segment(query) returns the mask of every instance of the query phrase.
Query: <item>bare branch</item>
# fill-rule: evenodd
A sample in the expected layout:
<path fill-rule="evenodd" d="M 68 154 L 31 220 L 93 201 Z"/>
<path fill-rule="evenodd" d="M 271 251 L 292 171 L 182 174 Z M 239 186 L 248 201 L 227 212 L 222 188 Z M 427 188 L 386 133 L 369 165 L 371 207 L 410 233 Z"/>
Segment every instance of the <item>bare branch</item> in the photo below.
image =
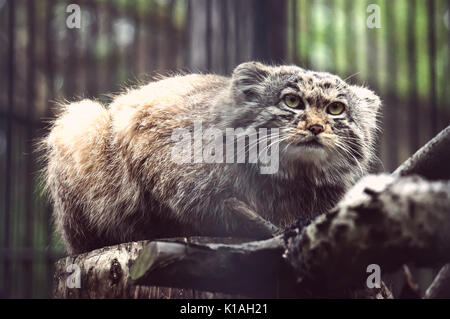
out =
<path fill-rule="evenodd" d="M 220 291 L 230 293 L 238 293 L 255 297 L 277 297 L 277 287 L 282 286 L 285 297 L 288 290 L 281 277 L 288 277 L 291 284 L 293 276 L 290 270 L 281 258 L 283 251 L 283 241 L 280 236 L 269 240 L 232 245 L 224 244 L 209 244 L 171 243 L 159 241 L 150 243 L 142 252 L 130 270 L 131 278 L 135 280 L 136 284 L 155 285 L 191 288 L 210 291 Z"/>
<path fill-rule="evenodd" d="M 442 267 L 438 274 L 435 278 L 433 282 L 427 290 L 425 294 L 424 299 L 446 299 L 450 298 L 450 264 L 447 264 L 443 267 Z"/>
<path fill-rule="evenodd" d="M 398 298 L 401 299 L 419 299 L 421 298 L 419 285 L 415 282 L 408 266 L 407 265 L 403 265 L 403 274 L 405 281 L 405 283 L 400 294 Z"/>
<path fill-rule="evenodd" d="M 237 215 L 239 219 L 244 220 L 247 224 L 252 225 L 252 236 L 257 234 L 261 237 L 255 237 L 261 239 L 265 239 L 273 237 L 282 233 L 282 230 L 257 214 L 247 205 L 243 202 L 234 197 L 226 200 L 225 205 L 233 212 Z"/>
<path fill-rule="evenodd" d="M 244 296 L 237 294 L 232 295 L 205 291 L 205 289 L 214 287 L 214 283 L 200 283 L 188 288 L 204 288 L 200 290 L 171 288 L 178 286 L 185 288 L 186 284 L 176 285 L 181 277 L 175 273 L 176 278 L 165 277 L 161 279 L 155 278 L 149 278 L 145 286 L 139 284 L 131 279 L 143 269 L 139 267 L 158 267 L 164 265 L 160 273 L 164 276 L 170 269 L 170 261 L 180 255 L 180 251 L 187 250 L 189 256 L 208 256 L 209 245 L 213 246 L 212 253 L 217 248 L 212 244 L 216 241 L 231 246 L 237 243 L 242 243 L 242 239 L 192 237 L 190 238 L 176 238 L 164 241 L 149 242 L 143 241 L 117 245 L 96 250 L 75 256 L 71 256 L 61 259 L 55 264 L 54 285 L 54 298 L 65 298 L 155 298 L 239 298 Z M 79 274 L 81 283 L 79 288 L 67 284 L 68 280 Z M 155 262 L 151 265 L 146 258 L 148 250 L 156 249 L 149 255 L 155 258 Z M 147 284 L 153 280 L 161 286 L 154 286 Z M 251 246 L 250 251 L 258 252 L 258 247 Z M 188 279 L 193 269 L 188 266 Z M 263 253 L 269 258 L 271 258 L 269 251 Z M 132 275 L 130 277 L 130 266 L 134 264 L 131 270 Z M 205 271 L 205 266 L 198 271 Z M 78 267 L 79 273 L 74 266 Z M 202 275 L 198 272 L 197 277 Z M 261 260 L 262 256 L 256 259 Z M 141 266 L 138 263 L 141 259 Z M 203 243 L 208 240 L 208 244 Z"/>
<path fill-rule="evenodd" d="M 425 266 L 430 266 L 450 259 L 450 235 L 448 231 L 450 227 L 450 182 L 428 182 L 417 177 L 407 177 L 395 179 L 385 176 L 379 176 L 375 178 L 368 177 L 359 182 L 332 213 L 320 216 L 298 236 L 289 239 L 287 251 L 287 259 L 296 270 L 301 281 L 301 287 L 312 290 L 317 293 L 322 291 L 362 287 L 367 276 L 366 267 L 370 264 L 378 264 L 384 272 L 393 271 L 404 263 L 411 262 Z"/>
<path fill-rule="evenodd" d="M 393 174 L 396 175 L 403 176 L 415 174 L 420 175 L 430 180 L 439 180 L 450 179 L 450 126 L 448 126 L 435 137 L 431 140 L 400 166 L 396 170 Z"/>

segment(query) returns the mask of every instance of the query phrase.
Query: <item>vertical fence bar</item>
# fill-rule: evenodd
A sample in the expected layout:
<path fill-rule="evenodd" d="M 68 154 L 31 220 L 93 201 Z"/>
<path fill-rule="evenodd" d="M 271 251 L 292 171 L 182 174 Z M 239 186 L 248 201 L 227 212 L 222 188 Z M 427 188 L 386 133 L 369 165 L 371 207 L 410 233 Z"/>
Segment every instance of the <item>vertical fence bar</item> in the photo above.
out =
<path fill-rule="evenodd" d="M 211 4 L 209 0 L 196 0 L 191 2 L 191 16 L 189 36 L 190 46 L 190 67 L 197 71 L 206 72 L 211 66 L 211 55 L 210 44 L 207 39 L 211 39 L 211 34 L 207 34 L 212 31 L 209 26 L 211 26 L 211 22 L 208 17 L 208 12 L 211 12 Z"/>
<path fill-rule="evenodd" d="M 379 72 L 378 74 L 379 66 L 379 53 L 378 55 L 379 45 L 377 36 L 381 29 L 377 28 L 367 28 L 366 33 L 366 48 L 367 56 L 366 60 L 367 78 L 370 87 L 374 88 L 376 90 L 380 89 L 379 80 Z M 376 154 L 379 159 L 381 156 L 381 146 L 382 134 L 378 134 L 377 138 L 376 147 Z M 372 172 L 377 172 L 384 171 L 383 162 L 379 160 L 371 168 Z M 383 120 L 381 113 L 378 117 L 378 120 L 381 124 Z M 365 5 L 368 6 L 373 3 L 373 0 L 368 0 Z"/>
<path fill-rule="evenodd" d="M 191 51 L 191 17 L 192 19 L 191 6 L 192 8 L 191 0 L 186 0 L 186 18 L 185 22 L 184 39 L 183 37 L 184 42 L 183 49 L 184 47 L 183 60 L 183 64 L 188 68 L 192 67 L 191 66 L 190 62 L 192 61 L 190 53 Z"/>
<path fill-rule="evenodd" d="M 298 64 L 297 47 L 298 27 L 297 0 L 291 0 L 292 5 L 291 8 L 292 29 L 292 40 L 291 38 L 292 44 L 292 61 L 294 64 Z"/>
<path fill-rule="evenodd" d="M 53 15 L 54 0 L 47 0 L 46 5 L 46 27 L 45 25 L 46 33 L 46 67 L 47 89 L 47 105 L 46 116 L 48 117 L 52 114 L 48 105 L 52 105 L 52 101 L 55 97 L 54 77 L 55 73 L 54 64 L 54 59 L 57 58 L 56 51 L 54 48 L 52 27 Z M 54 261 L 51 256 L 51 252 L 52 230 L 51 225 L 52 217 L 52 207 L 48 202 L 45 208 L 45 220 L 44 225 L 46 252 L 45 258 L 46 276 L 47 287 L 46 291 L 47 297 L 50 297 L 53 275 L 53 263 Z"/>
<path fill-rule="evenodd" d="M 269 25 L 268 32 L 269 37 L 266 39 L 267 43 L 267 55 L 270 62 L 274 63 L 283 64 L 286 60 L 288 56 L 287 47 L 287 28 L 286 21 L 288 21 L 287 9 L 288 5 L 288 0 L 267 0 L 267 12 Z"/>
<path fill-rule="evenodd" d="M 139 74 L 141 73 L 140 66 L 141 57 L 140 52 L 141 27 L 141 15 L 139 9 L 139 5 L 137 1 L 135 1 L 133 6 L 131 6 L 130 11 L 130 17 L 133 19 L 135 28 L 134 41 L 132 49 L 132 53 L 129 57 L 129 62 L 134 78 L 139 78 Z M 176 42 L 176 40 L 173 41 Z"/>
<path fill-rule="evenodd" d="M 285 21 L 287 21 L 286 2 L 287 1 L 260 0 L 251 2 L 250 14 L 255 15 L 252 27 L 252 50 L 250 53 L 252 58 L 268 63 L 282 63 L 286 56 L 286 43 L 285 30 L 286 26 Z"/>
<path fill-rule="evenodd" d="M 55 72 L 54 59 L 57 58 L 55 51 L 53 40 L 54 35 L 52 31 L 53 11 L 54 4 L 54 0 L 47 0 L 46 5 L 46 16 L 45 25 L 46 41 L 45 45 L 46 51 L 46 62 L 45 66 L 46 68 L 45 73 L 47 80 L 47 105 L 45 114 L 48 118 L 51 114 L 51 111 L 49 105 L 51 105 L 51 101 L 55 98 L 55 93 L 54 80 Z"/>
<path fill-rule="evenodd" d="M 304 9 L 302 5 L 302 1 L 300 0 L 296 0 L 297 14 L 296 12 L 297 20 L 297 39 L 298 43 L 297 48 L 297 65 L 301 67 L 305 67 L 305 63 L 303 57 L 303 45 L 305 36 L 303 34 L 303 18 L 302 13 Z"/>
<path fill-rule="evenodd" d="M 78 67 L 79 67 L 78 63 L 77 54 L 78 50 L 77 43 L 78 39 L 77 34 L 79 30 L 75 28 L 71 29 L 67 27 L 67 36 L 65 40 L 68 49 L 67 62 L 65 64 L 66 68 L 64 78 L 64 93 L 66 99 L 72 100 L 77 91 Z M 67 5 L 70 3 L 68 1 Z"/>
<path fill-rule="evenodd" d="M 127 58 L 128 51 L 130 46 L 129 43 L 125 43 L 120 40 L 120 34 L 118 37 L 118 54 L 117 59 L 118 63 L 115 68 L 118 69 L 118 75 L 117 84 L 119 88 L 122 88 L 122 84 L 126 81 L 130 80 L 131 73 L 129 61 Z M 115 17 L 114 21 L 117 21 L 121 23 L 128 20 L 127 12 L 128 2 L 122 2 L 118 1 L 114 3 L 116 7 L 115 12 Z M 132 23 L 129 20 L 128 23 Z M 129 82 L 126 83 L 129 84 Z"/>
<path fill-rule="evenodd" d="M 397 114 L 398 110 L 397 99 L 398 89 L 397 80 L 396 49 L 395 51 L 396 43 L 394 35 L 396 24 L 395 26 L 394 12 L 395 14 L 394 2 L 390 1 L 386 1 L 386 25 L 387 33 L 386 31 L 387 40 L 386 38 L 387 58 L 387 73 L 388 75 L 387 80 L 388 84 L 386 92 L 388 99 L 388 104 L 385 109 L 384 119 L 385 125 L 385 140 L 387 143 L 387 150 L 386 154 L 388 169 L 390 172 L 395 168 L 398 163 L 398 145 Z"/>
<path fill-rule="evenodd" d="M 165 66 L 166 70 L 169 69 L 174 70 L 177 66 L 177 58 L 178 44 L 179 40 L 177 31 L 175 27 L 175 7 L 176 3 L 175 0 L 170 0 L 168 4 L 167 11 L 167 17 L 165 21 L 166 25 L 164 29 L 165 31 L 165 39 L 172 39 L 172 41 L 166 41 L 166 52 L 165 54 L 166 58 L 166 62 Z"/>
<path fill-rule="evenodd" d="M 33 211 L 34 210 L 33 203 L 33 154 L 32 150 L 33 130 L 34 110 L 35 88 L 34 89 L 35 78 L 35 0 L 27 0 L 27 32 L 28 36 L 27 53 L 28 64 L 27 67 L 27 99 L 26 103 L 27 107 L 27 116 L 26 139 L 25 143 L 26 151 L 25 198 L 25 226 L 24 245 L 26 249 L 27 255 L 23 256 L 23 265 L 24 271 L 23 273 L 25 286 L 24 295 L 25 298 L 31 298 L 33 275 L 32 262 L 32 233 L 33 229 L 32 224 L 34 220 Z"/>
<path fill-rule="evenodd" d="M 305 61 L 304 61 L 306 68 L 310 69 L 311 67 L 310 45 L 314 43 L 311 40 L 311 32 L 312 34 L 311 25 L 312 25 L 311 21 L 312 12 L 311 8 L 310 1 L 305 1 L 304 4 L 303 9 L 306 14 L 304 14 L 305 25 L 305 29 L 302 34 L 305 39 L 304 45 L 305 49 Z"/>
<path fill-rule="evenodd" d="M 323 61 L 319 51 L 320 50 L 319 23 L 321 16 L 320 8 L 321 0 L 309 1 L 312 3 L 311 10 L 311 18 L 310 22 L 311 30 L 310 32 L 311 46 L 312 49 L 310 55 L 311 69 L 319 71 L 323 71 L 323 66 L 322 61 Z"/>
<path fill-rule="evenodd" d="M 239 0 L 234 0 L 233 5 L 235 21 L 234 20 L 235 28 L 235 63 L 237 64 L 241 62 L 241 58 L 240 41 L 240 28 L 241 26 L 240 19 Z"/>
<path fill-rule="evenodd" d="M 5 297 L 9 298 L 11 289 L 11 265 L 9 257 L 10 241 L 10 211 L 11 207 L 12 159 L 12 125 L 14 105 L 14 47 L 15 40 L 14 37 L 15 15 L 15 9 L 14 0 L 8 0 L 8 45 L 8 51 L 8 102 L 6 128 L 6 157 L 5 186 L 5 194 L 4 239 L 5 255 L 3 277 L 4 275 L 4 293 Z"/>
<path fill-rule="evenodd" d="M 328 52 L 327 59 L 331 60 L 330 65 L 331 71 L 337 72 L 337 38 L 336 40 L 337 35 L 336 28 L 337 28 L 336 19 L 335 4 L 335 0 L 328 0 L 327 2 L 329 10 L 331 16 L 330 17 L 327 35 L 327 40 Z"/>
<path fill-rule="evenodd" d="M 270 60 L 268 42 L 270 24 L 269 23 L 268 0 L 261 0 L 257 1 L 252 1 L 251 12 L 254 12 L 255 17 L 254 20 L 254 27 L 251 41 L 253 41 L 252 45 L 253 47 L 253 52 L 251 52 L 251 55 L 258 60 L 267 63 L 271 62 Z"/>
<path fill-rule="evenodd" d="M 378 67 L 379 69 L 378 60 L 378 48 L 377 33 L 382 31 L 380 29 L 374 28 L 370 29 L 368 28 L 366 35 L 366 42 L 368 58 L 366 59 L 367 63 L 368 77 L 369 84 L 377 89 L 379 87 L 378 78 Z M 368 6 L 373 3 L 373 0 L 368 0 L 367 5 Z"/>
<path fill-rule="evenodd" d="M 161 71 L 161 61 L 165 52 L 162 49 L 162 43 L 161 39 L 162 39 L 164 27 L 163 29 L 162 25 L 163 21 L 158 12 L 159 5 L 158 1 L 154 1 L 154 9 L 156 10 L 150 12 L 150 16 L 149 18 L 153 20 L 152 27 L 154 37 L 153 38 L 153 45 L 151 54 L 153 58 L 154 62 L 153 72 L 154 74 Z"/>
<path fill-rule="evenodd" d="M 409 151 L 411 154 L 419 148 L 419 133 L 418 129 L 419 125 L 419 107 L 417 89 L 417 60 L 416 37 L 417 36 L 416 29 L 416 7 L 417 5 L 416 0 L 410 0 L 407 15 L 408 32 L 407 39 L 408 64 L 409 102 Z"/>
<path fill-rule="evenodd" d="M 445 84 L 446 84 L 445 88 L 448 88 L 450 85 L 450 0 L 448 0 L 447 3 L 447 67 L 446 78 L 445 76 L 446 81 Z M 447 95 L 444 94 L 444 99 L 446 96 L 446 107 L 450 109 L 450 90 L 445 90 L 447 93 Z M 446 125 L 449 123 L 445 123 Z"/>
<path fill-rule="evenodd" d="M 228 21 L 227 23 L 228 27 L 227 36 L 228 37 L 227 44 L 227 49 L 226 56 L 224 56 L 228 61 L 228 73 L 232 72 L 233 68 L 237 62 L 236 51 L 237 53 L 236 46 L 236 26 L 235 22 L 236 18 L 236 13 L 234 9 L 234 1 L 228 0 L 227 11 L 225 15 Z"/>
<path fill-rule="evenodd" d="M 155 13 L 151 11 L 148 11 L 148 17 L 147 15 L 148 23 L 147 31 L 150 30 L 150 34 L 148 46 L 148 50 L 149 58 L 151 62 L 150 72 L 155 75 L 155 72 L 158 68 L 158 61 L 160 58 L 159 42 L 160 30 L 159 26 L 160 22 L 159 16 Z M 157 5 L 153 2 L 152 2 L 154 9 Z"/>
<path fill-rule="evenodd" d="M 119 62 L 118 48 L 117 48 L 113 25 L 114 25 L 115 18 L 116 12 L 115 1 L 107 1 L 104 8 L 105 9 L 107 18 L 106 24 L 107 26 L 106 31 L 110 40 L 108 46 L 109 51 L 108 54 L 107 66 L 104 70 L 107 82 L 107 90 L 111 91 L 116 89 L 118 68 L 120 67 Z"/>
<path fill-rule="evenodd" d="M 206 69 L 207 71 L 211 71 L 212 65 L 212 49 L 211 45 L 212 29 L 212 23 L 211 19 L 212 13 L 212 2 L 211 0 L 207 0 L 206 3 L 206 8 L 205 12 L 206 16 L 206 39 L 205 43 L 206 57 L 207 61 L 206 62 Z"/>
<path fill-rule="evenodd" d="M 97 2 L 96 0 L 89 0 L 88 6 L 91 14 L 92 19 L 90 27 L 89 33 L 86 34 L 87 40 L 85 51 L 85 60 L 87 65 L 84 66 L 86 70 L 85 74 L 86 78 L 86 85 L 85 92 L 88 97 L 96 96 L 98 92 L 98 72 L 97 53 L 97 49 L 96 47 L 99 35 L 99 20 Z"/>
<path fill-rule="evenodd" d="M 223 66 L 223 70 L 226 75 L 229 71 L 229 67 L 230 63 L 229 62 L 230 58 L 228 54 L 228 47 L 229 43 L 228 39 L 229 29 L 227 13 L 228 13 L 228 7 L 229 1 L 221 1 L 221 8 L 220 6 L 221 14 L 221 20 L 222 24 L 221 25 L 223 32 L 222 48 L 223 52 L 223 60 L 222 62 Z"/>
<path fill-rule="evenodd" d="M 344 1 L 344 8 L 346 16 L 345 25 L 345 36 L 346 58 L 346 77 L 349 77 L 349 80 L 355 76 L 356 56 L 355 57 L 354 36 L 355 32 L 354 28 L 355 24 L 354 23 L 353 11 L 354 1 Z"/>
<path fill-rule="evenodd" d="M 431 133 L 430 137 L 437 134 L 437 129 L 436 88 L 436 41 L 435 18 L 435 0 L 429 0 L 426 2 L 428 25 L 427 24 L 428 34 L 428 59 L 429 69 L 430 107 L 430 117 Z"/>

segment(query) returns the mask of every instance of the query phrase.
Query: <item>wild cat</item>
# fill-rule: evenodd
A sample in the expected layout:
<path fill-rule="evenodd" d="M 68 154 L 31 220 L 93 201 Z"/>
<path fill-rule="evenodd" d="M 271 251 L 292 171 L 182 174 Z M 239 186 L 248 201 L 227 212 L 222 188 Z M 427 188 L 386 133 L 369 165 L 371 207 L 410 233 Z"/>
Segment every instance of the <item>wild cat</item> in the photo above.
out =
<path fill-rule="evenodd" d="M 376 117 L 381 105 L 380 99 L 369 89 L 348 84 L 337 76 L 328 73 L 309 71 L 296 66 L 270 66 L 255 62 L 248 62 L 235 67 L 231 77 L 208 74 L 179 75 L 163 79 L 119 95 L 106 107 L 92 100 L 84 100 L 63 106 L 61 114 L 56 118 L 48 135 L 43 142 L 45 154 L 45 178 L 53 205 L 56 227 L 64 242 L 69 254 L 75 254 L 118 243 L 155 238 L 196 235 L 211 236 L 235 236 L 253 238 L 266 238 L 250 220 L 236 214 L 227 203 L 227 199 L 233 198 L 264 219 L 281 228 L 288 226 L 300 217 L 311 218 L 332 208 L 350 186 L 367 171 L 374 159 L 374 149 L 377 127 Z M 187 161 L 181 163 L 173 160 L 173 148 L 179 143 L 172 135 L 178 128 L 194 134 L 195 123 L 202 123 L 203 128 L 212 127 L 225 133 L 226 129 L 241 128 L 243 132 L 257 131 L 262 128 L 279 132 L 268 142 L 277 146 L 277 170 L 270 174 L 261 174 L 259 161 L 254 163 Z M 250 139 L 246 139 L 246 153 L 251 151 Z M 257 133 L 256 142 L 262 137 Z"/>

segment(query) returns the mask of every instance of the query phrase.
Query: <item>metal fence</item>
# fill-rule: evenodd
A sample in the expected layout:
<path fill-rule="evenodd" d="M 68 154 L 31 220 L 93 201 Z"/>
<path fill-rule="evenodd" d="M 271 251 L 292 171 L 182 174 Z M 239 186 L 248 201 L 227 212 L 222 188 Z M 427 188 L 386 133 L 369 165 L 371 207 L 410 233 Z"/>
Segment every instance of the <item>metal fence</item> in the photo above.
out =
<path fill-rule="evenodd" d="M 107 94 L 119 92 L 122 88 L 147 82 L 154 74 L 180 70 L 229 74 L 234 67 L 241 62 L 255 59 L 272 63 L 294 63 L 306 68 L 335 73 L 353 83 L 365 84 L 374 89 L 384 100 L 383 135 L 380 139 L 379 150 L 385 171 L 390 171 L 450 122 L 449 63 L 449 0 L 442 0 L 174 0 L 98 1 L 90 0 L 68 1 L 46 0 L 0 0 L 0 297 L 47 297 L 51 295 L 52 263 L 64 253 L 56 237 L 52 233 L 51 210 L 43 196 L 37 154 L 33 152 L 34 142 L 46 132 L 46 122 L 53 114 L 54 101 L 94 97 L 106 103 L 112 98 Z M 66 23 L 71 11 L 67 12 L 69 3 L 78 4 L 81 10 L 81 28 L 68 28 Z M 380 28 L 369 28 L 366 23 L 369 16 L 379 12 Z"/>

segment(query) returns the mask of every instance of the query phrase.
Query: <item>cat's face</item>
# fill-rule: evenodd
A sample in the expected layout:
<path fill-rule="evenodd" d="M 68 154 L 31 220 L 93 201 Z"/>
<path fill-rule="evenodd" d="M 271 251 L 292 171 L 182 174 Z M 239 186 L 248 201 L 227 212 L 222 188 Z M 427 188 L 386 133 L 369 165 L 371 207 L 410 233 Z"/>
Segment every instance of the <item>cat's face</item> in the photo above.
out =
<path fill-rule="evenodd" d="M 373 155 L 375 132 L 377 128 L 376 117 L 381 103 L 378 97 L 371 91 L 365 88 L 349 85 L 337 76 L 328 73 L 308 71 L 295 66 L 285 66 L 273 67 L 254 62 L 240 64 L 234 71 L 232 81 L 234 97 L 237 108 L 241 108 L 242 121 L 256 128 L 280 128 L 279 140 L 280 162 L 280 169 L 288 169 L 300 163 L 313 165 L 323 170 L 329 168 L 356 169 L 364 173 Z"/>

